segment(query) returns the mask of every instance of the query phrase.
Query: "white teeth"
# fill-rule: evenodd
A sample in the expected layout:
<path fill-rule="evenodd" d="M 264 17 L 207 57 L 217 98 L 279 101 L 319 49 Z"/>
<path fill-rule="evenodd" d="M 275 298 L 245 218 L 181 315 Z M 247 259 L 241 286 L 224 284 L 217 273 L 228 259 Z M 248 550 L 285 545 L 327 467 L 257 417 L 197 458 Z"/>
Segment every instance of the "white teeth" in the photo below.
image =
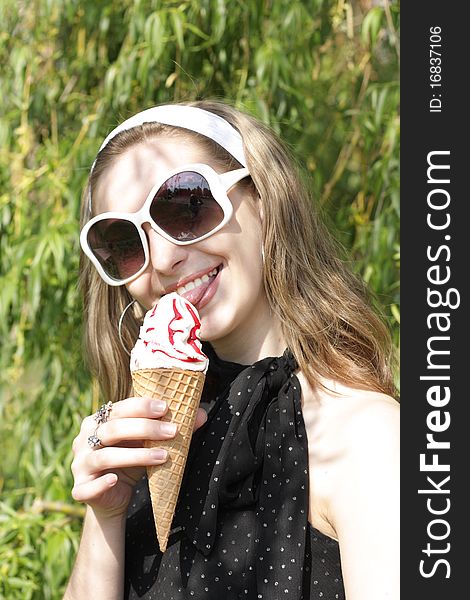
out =
<path fill-rule="evenodd" d="M 177 288 L 176 292 L 181 295 L 209 281 L 211 277 L 216 276 L 218 272 L 218 268 L 214 268 L 210 273 L 204 275 L 200 278 L 196 278 L 194 281 L 189 282 L 184 286 Z"/>

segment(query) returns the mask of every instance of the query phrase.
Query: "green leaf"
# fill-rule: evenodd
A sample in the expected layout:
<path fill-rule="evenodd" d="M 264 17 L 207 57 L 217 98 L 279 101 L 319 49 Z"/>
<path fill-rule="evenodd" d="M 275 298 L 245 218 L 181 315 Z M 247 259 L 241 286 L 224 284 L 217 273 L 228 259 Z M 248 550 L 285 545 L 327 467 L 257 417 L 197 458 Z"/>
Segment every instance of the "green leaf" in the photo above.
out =
<path fill-rule="evenodd" d="M 369 10 L 364 19 L 362 25 L 362 33 L 361 35 L 363 43 L 369 48 L 373 49 L 377 41 L 384 17 L 384 8 L 376 6 Z"/>
<path fill-rule="evenodd" d="M 184 39 L 184 32 L 183 34 L 184 29 L 183 16 L 180 10 L 172 10 L 170 13 L 171 20 L 173 28 L 173 31 L 176 37 L 177 44 L 180 50 L 183 50 L 185 46 Z"/>

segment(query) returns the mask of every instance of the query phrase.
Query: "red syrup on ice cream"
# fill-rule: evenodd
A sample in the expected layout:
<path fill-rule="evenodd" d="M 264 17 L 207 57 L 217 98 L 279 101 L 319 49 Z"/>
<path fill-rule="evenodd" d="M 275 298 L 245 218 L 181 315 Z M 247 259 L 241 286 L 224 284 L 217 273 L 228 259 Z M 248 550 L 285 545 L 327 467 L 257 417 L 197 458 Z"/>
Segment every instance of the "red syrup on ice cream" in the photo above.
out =
<path fill-rule="evenodd" d="M 176 333 L 184 333 L 184 329 L 177 329 L 171 326 L 176 322 L 184 320 L 182 315 L 178 309 L 175 298 L 172 303 L 174 316 L 170 321 L 168 325 L 168 338 L 171 346 L 179 356 L 175 357 L 171 355 L 161 348 L 151 348 L 151 353 L 161 353 L 171 358 L 177 358 L 179 361 L 189 363 L 199 362 L 200 359 L 197 356 L 189 357 L 183 352 L 174 347 L 174 339 Z M 197 355 L 206 358 L 202 351 L 198 346 L 198 338 L 196 332 L 200 329 L 201 324 L 192 306 L 187 301 L 185 305 L 192 318 L 194 324 L 190 330 L 187 342 Z M 155 330 L 155 327 L 150 327 L 145 330 L 147 334 Z M 147 340 L 143 340 L 145 347 L 152 343 Z M 155 316 L 156 305 L 150 315 Z"/>

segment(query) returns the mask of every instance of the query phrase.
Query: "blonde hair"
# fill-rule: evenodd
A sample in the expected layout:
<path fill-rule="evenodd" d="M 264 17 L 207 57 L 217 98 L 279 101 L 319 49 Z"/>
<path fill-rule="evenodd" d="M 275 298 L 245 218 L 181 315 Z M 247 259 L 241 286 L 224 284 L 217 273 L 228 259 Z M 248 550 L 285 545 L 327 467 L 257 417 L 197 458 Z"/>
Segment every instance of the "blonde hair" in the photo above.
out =
<path fill-rule="evenodd" d="M 311 202 L 309 194 L 288 151 L 272 131 L 252 117 L 220 102 L 206 101 L 188 103 L 221 116 L 240 132 L 254 189 L 252 194 L 259 196 L 263 212 L 262 231 L 264 251 L 264 285 L 271 308 L 280 321 L 284 338 L 310 384 L 316 387 L 322 378 L 332 379 L 349 386 L 382 392 L 394 396 L 395 389 L 391 370 L 393 351 L 389 333 L 364 283 L 353 274 L 341 258 L 342 250 L 327 230 Z M 129 395 L 131 388 L 128 356 L 119 341 L 118 322 L 123 309 L 132 299 L 125 286 L 111 287 L 104 283 L 90 262 L 81 254 L 81 288 L 84 296 L 85 340 L 90 367 L 98 379 L 107 400 L 120 399 Z M 227 170 L 239 167 L 237 161 L 216 143 L 194 132 L 151 123 L 120 133 L 100 153 L 84 194 L 82 209 L 82 224 L 88 220 L 88 185 L 93 190 L 101 174 L 117 155 L 146 139 L 170 135 L 192 140 L 217 164 Z M 140 314 L 129 310 L 122 327 L 122 337 L 125 346 L 131 349 L 138 335 Z"/>

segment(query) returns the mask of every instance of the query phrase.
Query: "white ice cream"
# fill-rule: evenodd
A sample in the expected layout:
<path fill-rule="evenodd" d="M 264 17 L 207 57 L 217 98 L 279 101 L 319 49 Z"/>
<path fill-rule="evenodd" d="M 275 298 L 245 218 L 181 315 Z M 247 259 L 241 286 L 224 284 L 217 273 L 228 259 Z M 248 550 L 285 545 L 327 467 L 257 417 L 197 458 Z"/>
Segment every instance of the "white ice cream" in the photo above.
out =
<path fill-rule="evenodd" d="M 208 359 L 202 351 L 199 337 L 200 323 L 198 312 L 192 304 L 174 292 L 162 297 L 155 307 L 149 310 L 145 316 L 143 324 L 140 329 L 140 335 L 131 353 L 130 365 L 131 371 L 160 368 L 178 368 L 206 372 L 208 367 Z"/>

